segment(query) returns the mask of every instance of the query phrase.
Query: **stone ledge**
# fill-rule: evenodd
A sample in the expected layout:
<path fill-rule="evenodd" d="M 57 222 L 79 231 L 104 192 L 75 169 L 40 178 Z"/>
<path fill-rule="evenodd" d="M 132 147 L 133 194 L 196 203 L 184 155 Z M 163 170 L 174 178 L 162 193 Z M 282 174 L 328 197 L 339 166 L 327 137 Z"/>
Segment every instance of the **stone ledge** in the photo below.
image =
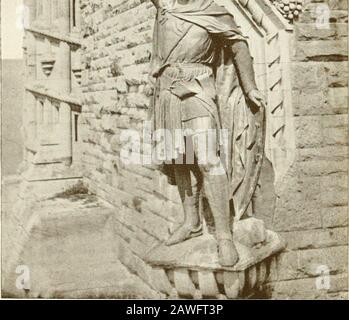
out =
<path fill-rule="evenodd" d="M 222 267 L 218 262 L 216 241 L 212 235 L 207 234 L 184 242 L 180 244 L 168 247 L 163 244 L 158 245 L 145 255 L 145 261 L 153 267 L 154 278 L 153 282 L 157 290 L 173 298 L 190 298 L 199 299 L 203 298 L 236 299 L 242 297 L 248 297 L 253 293 L 255 289 L 261 288 L 271 276 L 276 268 L 276 260 L 273 256 L 286 247 L 284 241 L 274 232 L 268 230 L 266 240 L 263 244 L 250 248 L 241 244 L 236 241 L 236 246 L 241 260 L 233 267 Z"/>
<path fill-rule="evenodd" d="M 216 241 L 212 235 L 207 234 L 200 237 L 191 239 L 182 243 L 169 247 L 163 244 L 163 243 L 152 249 L 146 256 L 145 260 L 152 266 L 167 268 L 187 268 L 193 270 L 207 270 L 216 271 L 220 270 L 231 271 L 243 271 L 284 249 L 285 243 L 276 232 L 267 230 L 267 239 L 265 244 L 259 247 L 251 248 L 236 242 L 236 247 L 240 258 L 239 262 L 233 267 L 222 267 L 218 262 L 218 258 L 216 245 Z"/>
<path fill-rule="evenodd" d="M 54 33 L 35 28 L 27 28 L 24 30 L 40 36 L 49 38 L 50 39 L 58 41 L 65 42 L 70 45 L 74 46 L 81 47 L 81 43 L 80 39 L 74 38 L 71 34 L 69 35 L 63 35 L 60 33 Z"/>
<path fill-rule="evenodd" d="M 125 298 L 138 298 L 159 299 L 160 295 L 137 276 L 129 271 L 118 258 L 118 240 L 113 231 L 113 222 L 112 218 L 115 214 L 115 209 L 96 196 L 89 194 L 78 194 L 65 197 L 58 197 L 43 201 L 36 202 L 21 212 L 17 210 L 13 211 L 12 206 L 17 200 L 14 196 L 10 198 L 11 202 L 6 205 L 6 210 L 3 223 L 7 226 L 3 239 L 3 258 L 6 263 L 2 270 L 2 293 L 4 297 L 11 298 L 104 298 L 120 299 Z M 16 280 L 18 276 L 15 271 L 18 265 L 27 266 L 29 270 L 30 278 L 27 284 L 29 288 L 17 289 Z M 11 190 L 5 192 L 17 193 L 17 190 Z"/>

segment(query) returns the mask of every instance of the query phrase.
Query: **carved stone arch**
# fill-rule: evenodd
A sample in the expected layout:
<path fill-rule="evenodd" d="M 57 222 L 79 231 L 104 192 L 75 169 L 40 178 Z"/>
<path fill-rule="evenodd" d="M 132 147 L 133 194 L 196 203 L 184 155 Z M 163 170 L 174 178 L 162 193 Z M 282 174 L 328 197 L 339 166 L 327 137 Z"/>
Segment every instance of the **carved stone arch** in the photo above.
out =
<path fill-rule="evenodd" d="M 290 43 L 293 29 L 292 25 L 288 22 L 274 6 L 271 2 L 258 0 L 216 0 L 217 4 L 224 6 L 227 10 L 233 14 L 237 23 L 244 35 L 248 37 L 249 47 L 254 60 L 254 65 L 256 76 L 256 81 L 259 89 L 265 94 L 267 102 L 266 118 L 267 122 L 267 131 L 265 148 L 267 157 L 271 162 L 273 166 L 275 174 L 275 184 L 283 178 L 293 162 L 295 155 L 295 144 L 290 73 L 289 59 Z"/>

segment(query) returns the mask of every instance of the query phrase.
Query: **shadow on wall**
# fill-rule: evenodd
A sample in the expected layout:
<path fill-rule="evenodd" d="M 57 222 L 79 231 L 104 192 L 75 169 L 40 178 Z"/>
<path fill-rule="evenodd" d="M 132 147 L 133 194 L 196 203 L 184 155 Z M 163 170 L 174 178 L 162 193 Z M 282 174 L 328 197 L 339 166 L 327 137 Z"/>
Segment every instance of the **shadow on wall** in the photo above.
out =
<path fill-rule="evenodd" d="M 22 160 L 23 154 L 23 143 L 21 133 L 22 118 L 23 96 L 24 77 L 23 72 L 23 60 L 6 60 L 2 60 L 2 76 L 1 74 L 2 95 L 1 99 L 2 125 L 1 139 L 2 145 L 1 163 L 3 176 L 15 174 Z"/>

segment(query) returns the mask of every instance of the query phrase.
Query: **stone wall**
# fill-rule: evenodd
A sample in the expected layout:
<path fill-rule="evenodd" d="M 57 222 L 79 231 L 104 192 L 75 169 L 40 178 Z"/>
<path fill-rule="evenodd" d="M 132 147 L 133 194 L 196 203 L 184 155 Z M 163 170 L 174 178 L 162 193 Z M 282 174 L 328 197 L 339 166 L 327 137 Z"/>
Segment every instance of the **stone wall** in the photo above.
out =
<path fill-rule="evenodd" d="M 261 294 L 275 298 L 305 298 L 320 297 L 337 298 L 346 296 L 347 286 L 348 239 L 347 234 L 347 208 L 348 183 L 347 179 L 348 143 L 347 77 L 347 0 L 328 1 L 331 7 L 329 29 L 316 28 L 316 6 L 326 4 L 326 1 L 313 0 L 306 2 L 299 20 L 295 23 L 291 61 L 293 109 L 296 141 L 295 160 L 287 174 L 276 187 L 278 197 L 275 212 L 265 221 L 268 226 L 281 234 L 288 242 L 287 249 L 278 257 L 277 274 Z M 150 1 L 138 0 L 85 0 L 81 1 L 82 19 L 84 23 L 83 38 L 83 64 L 82 83 L 84 99 L 80 126 L 83 143 L 83 151 L 81 161 L 85 180 L 91 190 L 115 206 L 114 227 L 118 238 L 120 259 L 129 269 L 151 285 L 154 280 L 151 268 L 141 260 L 150 248 L 168 237 L 169 229 L 183 217 L 178 195 L 175 188 L 168 185 L 166 178 L 150 166 L 125 165 L 121 159 L 121 149 L 120 134 L 125 129 L 133 129 L 142 134 L 143 124 L 147 114 L 148 99 L 144 93 L 151 50 L 153 20 L 155 13 Z M 330 290 L 317 290 L 320 270 L 330 271 Z"/>
<path fill-rule="evenodd" d="M 167 186 L 167 180 L 149 166 L 133 165 L 125 165 L 120 157 L 121 142 L 119 137 L 123 129 L 135 130 L 142 134 L 143 122 L 146 118 L 149 99 L 143 94 L 144 86 L 147 82 L 149 61 L 152 43 L 152 30 L 155 11 L 150 1 L 124 1 L 118 0 L 110 2 L 110 8 L 106 1 L 82 1 L 82 15 L 85 25 L 83 62 L 85 66 L 82 76 L 82 86 L 84 101 L 82 112 L 81 135 L 85 145 L 82 160 L 84 175 L 91 190 L 115 206 L 114 225 L 120 247 L 120 259 L 130 269 L 146 281 L 151 283 L 151 268 L 143 262 L 142 257 L 152 246 L 168 237 L 168 228 L 172 221 L 180 219 L 181 211 L 179 196 Z"/>
<path fill-rule="evenodd" d="M 347 22 L 347 1 L 314 1 L 307 1 L 299 21 L 295 23 L 292 69 L 293 110 L 295 123 L 296 145 L 296 156 L 295 161 L 287 176 L 279 185 L 278 200 L 272 226 L 275 231 L 280 231 L 288 243 L 286 252 L 279 257 L 278 281 L 273 287 L 275 297 L 322 297 L 328 295 L 333 298 L 346 296 L 348 285 L 347 277 L 348 259 L 348 133 L 348 114 L 347 103 L 348 99 L 347 38 L 348 27 Z M 316 27 L 320 16 L 315 14 L 320 6 L 329 5 L 329 29 Z M 316 290 L 317 276 L 327 267 L 330 273 L 330 290 Z"/>

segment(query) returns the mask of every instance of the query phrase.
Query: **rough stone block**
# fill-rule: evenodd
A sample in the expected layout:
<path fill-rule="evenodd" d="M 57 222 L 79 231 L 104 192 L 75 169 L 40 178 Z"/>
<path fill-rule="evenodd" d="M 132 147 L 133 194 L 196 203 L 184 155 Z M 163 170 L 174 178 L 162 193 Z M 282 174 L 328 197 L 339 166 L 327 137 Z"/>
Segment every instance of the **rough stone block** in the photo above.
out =
<path fill-rule="evenodd" d="M 265 226 L 263 221 L 252 217 L 236 222 L 233 229 L 234 240 L 249 247 L 252 247 L 258 244 L 260 244 L 266 241 L 267 233 Z"/>
<path fill-rule="evenodd" d="M 348 226 L 348 215 L 349 211 L 347 206 L 341 206 L 343 207 L 338 207 L 326 208 L 322 209 L 322 216 L 323 228 L 328 228 L 339 227 Z"/>
<path fill-rule="evenodd" d="M 298 252 L 299 260 L 299 272 L 305 277 L 313 277 L 318 276 L 323 268 L 327 268 L 331 274 L 347 273 L 348 269 L 348 250 L 347 246 L 337 246 L 335 247 L 325 248 L 306 250 L 302 250 Z"/>
<path fill-rule="evenodd" d="M 322 145 L 323 137 L 322 125 L 322 121 L 320 116 L 308 116 L 306 117 L 301 117 L 295 118 L 296 141 L 297 147 L 301 148 L 308 147 L 306 148 L 313 147 L 318 147 Z"/>
<path fill-rule="evenodd" d="M 344 114 L 348 112 L 347 108 L 348 92 L 347 88 L 330 88 L 326 90 L 322 90 L 316 89 L 302 89 L 293 91 L 293 102 L 294 114 L 295 116 L 314 115 Z"/>
<path fill-rule="evenodd" d="M 284 231 L 298 230 L 315 229 L 321 227 L 321 193 L 319 193 L 320 187 L 320 178 L 318 177 L 307 178 L 303 177 L 298 177 L 298 173 L 294 172 L 295 177 L 284 178 L 282 188 L 278 191 L 279 197 L 276 202 L 276 207 L 272 227 L 273 230 Z"/>
<path fill-rule="evenodd" d="M 315 40 L 324 40 L 339 39 L 342 37 L 346 37 L 348 32 L 347 24 L 343 23 L 329 23 L 329 28 L 320 29 L 315 25 L 317 24 L 302 23 L 296 23 L 296 33 L 297 39 L 302 41 Z"/>
<path fill-rule="evenodd" d="M 328 289 L 317 286 L 317 278 L 312 278 L 283 281 L 276 282 L 270 283 L 265 287 L 265 291 L 269 292 L 269 296 L 280 299 L 335 299 L 342 298 L 338 295 L 332 294 L 335 293 L 343 292 L 347 291 L 348 284 L 348 279 L 346 275 L 335 275 L 329 277 L 330 282 L 330 288 Z"/>
<path fill-rule="evenodd" d="M 299 61 L 348 61 L 347 41 L 345 38 L 340 40 L 315 41 L 299 42 L 297 45 L 295 58 Z"/>
<path fill-rule="evenodd" d="M 348 177 L 344 174 L 333 174 L 333 175 L 321 177 L 320 189 L 321 195 L 321 203 L 323 208 L 329 207 L 348 206 Z"/>
<path fill-rule="evenodd" d="M 311 230 L 299 231 L 285 232 L 281 233 L 287 244 L 287 250 L 302 250 L 320 248 L 324 248 L 336 246 L 341 245 L 345 246 L 347 244 L 348 238 L 347 234 L 348 230 L 345 226 L 344 228 L 319 229 Z"/>

